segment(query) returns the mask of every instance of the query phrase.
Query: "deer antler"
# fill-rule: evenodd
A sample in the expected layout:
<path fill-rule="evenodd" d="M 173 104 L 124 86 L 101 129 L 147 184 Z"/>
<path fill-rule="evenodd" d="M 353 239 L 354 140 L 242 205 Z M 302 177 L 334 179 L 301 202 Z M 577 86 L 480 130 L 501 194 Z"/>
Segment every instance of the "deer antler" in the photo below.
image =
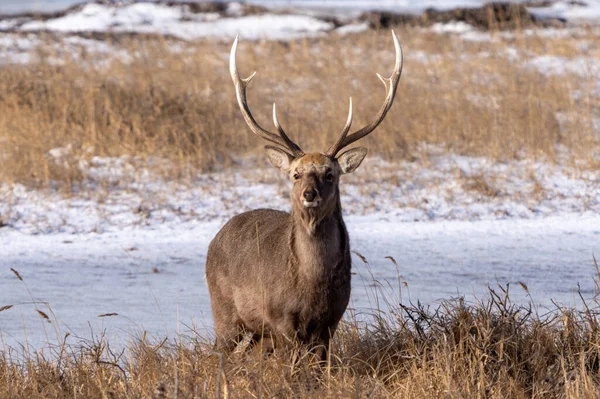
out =
<path fill-rule="evenodd" d="M 396 54 L 396 58 L 394 70 L 390 78 L 386 79 L 377 73 L 377 75 L 384 85 L 386 89 L 387 94 L 383 104 L 375 118 L 372 122 L 359 130 L 347 136 L 351 123 L 352 117 L 352 104 L 350 101 L 350 109 L 347 123 L 336 143 L 327 150 L 326 155 L 333 157 L 343 148 L 368 135 L 382 122 L 393 103 L 395 92 L 401 76 L 403 64 L 403 55 L 402 48 L 394 31 L 392 33 Z"/>
<path fill-rule="evenodd" d="M 252 115 L 248 106 L 246 96 L 246 88 L 252 79 L 257 74 L 255 72 L 245 79 L 240 77 L 236 62 L 236 55 L 238 39 L 237 35 L 233 44 L 230 55 L 230 73 L 235 86 L 237 100 L 244 119 L 253 132 L 264 139 L 275 144 L 291 153 L 295 157 L 300 157 L 304 154 L 300 147 L 296 144 L 287 136 L 277 119 L 275 103 L 273 105 L 273 117 L 274 123 L 278 131 L 279 135 L 270 132 L 261 127 L 256 121 Z"/>

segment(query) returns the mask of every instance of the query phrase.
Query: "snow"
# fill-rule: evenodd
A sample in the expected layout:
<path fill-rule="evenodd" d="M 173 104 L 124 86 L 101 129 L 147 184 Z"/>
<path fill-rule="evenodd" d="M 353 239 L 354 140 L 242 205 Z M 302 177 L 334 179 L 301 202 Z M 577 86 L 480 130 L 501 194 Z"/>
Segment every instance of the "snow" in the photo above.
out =
<path fill-rule="evenodd" d="M 488 1 L 482 0 L 380 0 L 376 1 L 370 0 L 354 0 L 350 1 L 342 0 L 324 0 L 320 1 L 308 0 L 256 0 L 251 3 L 262 5 L 266 7 L 273 8 L 320 9 L 335 10 L 339 12 L 358 11 L 390 11 L 400 13 L 413 14 L 417 14 L 421 13 L 427 9 L 446 10 L 457 8 L 471 8 L 480 7 Z M 521 1 L 508 0 L 517 3 Z"/>
<path fill-rule="evenodd" d="M 0 262 L 0 307 L 11 304 L 17 306 L 0 313 L 0 336 L 6 345 L 17 347 L 26 342 L 36 348 L 61 341 L 67 331 L 71 333 L 70 342 L 103 331 L 112 341 L 123 342 L 142 331 L 156 337 L 173 336 L 178 332 L 210 336 L 212 323 L 209 298 L 204 278 L 207 245 L 223 223 L 195 221 L 177 225 L 156 225 L 152 228 L 122 229 L 106 233 L 27 235 L 12 229 L 0 229 L 0 241 L 4 243 Z M 538 306 L 552 307 L 551 298 L 567 306 L 578 305 L 577 283 L 586 299 L 593 297 L 595 272 L 592 255 L 600 250 L 600 217 L 593 213 L 533 219 L 484 220 L 475 222 L 444 220 L 422 223 L 400 223 L 392 217 L 378 215 L 350 216 L 345 218 L 350 233 L 352 249 L 367 258 L 369 266 L 353 255 L 353 291 L 350 308 L 364 318 L 377 306 L 384 310 L 398 302 L 420 301 L 434 306 L 441 300 L 463 294 L 468 302 L 484 296 L 488 286 L 511 284 L 513 302 L 528 302 L 527 293 L 518 287 L 518 282 L 525 283 Z M 38 308 L 51 316 L 54 321 L 51 325 L 39 318 L 32 301 L 38 301 Z M 17 269 L 27 286 L 16 278 L 9 268 Z M 97 317 L 108 313 L 118 313 L 113 317 Z M 392 256 L 398 263 L 398 268 L 386 256 Z"/>
<path fill-rule="evenodd" d="M 418 0 L 355 0 L 351 1 L 341 0 L 253 0 L 248 3 L 256 4 L 275 9 L 287 8 L 308 9 L 322 9 L 337 10 L 346 12 L 353 11 L 368 11 L 372 10 L 393 11 L 412 13 L 419 13 L 428 8 L 444 10 L 460 7 L 479 7 L 487 0 L 428 0 L 424 1 Z M 53 0 L 49 1 L 31 0 L 3 0 L 0 13 L 35 12 L 41 12 L 56 11 L 81 2 L 81 0 Z M 570 12 L 576 15 L 594 13 L 598 5 L 598 0 L 590 0 L 581 2 L 563 1 L 557 2 L 550 7 L 538 8 L 540 15 L 563 15 Z M 584 7 L 574 3 L 584 3 L 588 6 Z M 516 0 L 511 2 L 519 3 L 528 2 Z"/>
<path fill-rule="evenodd" d="M 59 193 L 30 190 L 19 184 L 0 184 L 0 215 L 5 225 L 26 234 L 36 234 L 112 232 L 127 228 L 152 228 L 157 225 L 178 226 L 182 223 L 224 221 L 236 212 L 267 206 L 287 210 L 289 186 L 278 172 L 269 167 L 259 168 L 249 165 L 238 169 L 201 175 L 188 183 L 172 182 L 162 178 L 140 160 L 130 157 L 112 158 L 68 159 L 69 148 L 56 148 L 49 153 L 59 165 L 79 168 L 84 177 L 80 194 L 65 196 Z M 600 172 L 525 160 L 500 163 L 483 158 L 461 156 L 442 152 L 414 162 L 388 163 L 379 159 L 367 159 L 357 173 L 346 177 L 342 187 L 342 198 L 347 215 L 372 215 L 400 222 L 448 220 L 488 220 L 502 218 L 535 218 L 575 212 L 600 212 Z"/>
<path fill-rule="evenodd" d="M 440 35 L 453 34 L 458 36 L 462 41 L 479 42 L 490 42 L 494 40 L 494 37 L 488 32 L 481 31 L 476 29 L 471 25 L 462 21 L 452 21 L 454 22 L 442 23 L 435 23 L 428 29 L 432 32 Z"/>
<path fill-rule="evenodd" d="M 32 31 L 47 30 L 61 32 L 108 32 L 153 33 L 172 36 L 186 40 L 191 40 L 209 36 L 229 39 L 240 33 L 246 39 L 265 39 L 280 40 L 315 35 L 333 29 L 333 24 L 305 15 L 277 15 L 273 14 L 253 15 L 231 18 L 221 16 L 215 13 L 190 13 L 185 5 L 173 7 L 162 4 L 144 3 L 135 3 L 117 7 L 92 3 L 62 17 L 41 21 L 29 21 L 19 28 L 24 31 Z"/>
<path fill-rule="evenodd" d="M 548 55 L 543 55 L 530 59 L 527 63 L 528 66 L 535 69 L 546 76 L 555 75 L 574 74 L 583 77 L 596 77 L 600 75 L 600 60 L 596 58 L 586 57 L 578 57 L 570 58 Z"/>
<path fill-rule="evenodd" d="M 308 0 L 261 0 L 252 2 L 271 8 L 288 8 L 292 7 L 300 9 L 323 9 L 336 10 L 341 13 L 352 11 L 369 11 L 376 10 L 410 14 L 419 14 L 430 8 L 438 10 L 448 10 L 456 8 L 472 8 L 479 7 L 491 1 L 483 0 L 396 0 L 367 1 L 355 0 L 351 1 L 335 0 L 324 0 L 320 1 Z M 524 3 L 530 13 L 541 18 L 559 18 L 573 22 L 597 22 L 600 18 L 600 0 L 566 1 L 552 1 L 549 7 L 528 7 L 529 0 L 508 0 L 509 3 Z"/>
<path fill-rule="evenodd" d="M 12 20 L 8 19 L 10 20 L 0 20 L 0 32 L 3 31 L 15 28 L 18 24 L 19 21 L 17 20 Z"/>
<path fill-rule="evenodd" d="M 30 35 L 24 37 L 8 34 L 0 36 L 0 64 L 8 63 L 17 64 L 26 64 L 32 61 L 34 49 L 40 45 L 39 41 L 34 35 Z"/>
<path fill-rule="evenodd" d="M 422 28 L 424 32 L 430 31 L 436 34 L 443 35 L 452 34 L 464 41 L 477 42 L 496 42 L 500 39 L 507 41 L 513 41 L 517 37 L 514 31 L 507 31 L 491 32 L 477 29 L 473 26 L 462 21 L 454 21 L 445 23 L 435 23 L 429 28 Z M 576 38 L 584 34 L 586 31 L 577 26 L 567 26 L 560 28 L 548 28 L 524 29 L 519 34 L 525 37 L 532 37 L 544 39 Z M 586 45 L 584 40 L 582 40 L 582 45 Z M 586 47 L 580 50 L 585 51 Z"/>
<path fill-rule="evenodd" d="M 69 59 L 81 62 L 93 62 L 95 66 L 108 66 L 111 60 L 117 59 L 128 64 L 133 56 L 128 51 L 118 48 L 103 41 L 72 36 L 65 37 L 55 41 L 49 42 L 42 39 L 33 33 L 22 36 L 17 34 L 8 33 L 0 36 L 0 64 L 26 64 L 38 59 L 39 54 L 36 50 L 40 49 L 48 55 L 44 60 L 51 64 L 60 64 Z M 171 51 L 175 51 L 174 47 L 170 47 Z M 85 58 L 82 58 L 81 54 L 85 54 Z"/>
<path fill-rule="evenodd" d="M 429 8 L 444 10 L 459 7 L 478 7 L 486 2 L 482 0 L 448 0 L 426 1 L 405 0 L 376 2 L 370 1 L 290 1 L 254 2 L 279 12 L 244 16 L 241 3 L 230 3 L 224 15 L 216 13 L 193 13 L 186 4 L 172 5 L 149 2 L 122 4 L 111 4 L 89 3 L 60 17 L 44 20 L 0 19 L 0 30 L 14 29 L 27 32 L 48 31 L 67 33 L 89 32 L 144 33 L 167 35 L 186 40 L 192 40 L 208 37 L 216 37 L 228 40 L 239 34 L 250 40 L 259 39 L 286 40 L 323 34 L 334 29 L 334 25 L 320 18 L 326 14 L 310 10 L 337 10 L 340 20 L 348 24 L 335 30 L 339 33 L 355 33 L 366 29 L 367 25 L 346 19 L 348 15 L 358 16 L 357 12 L 376 9 L 401 13 L 418 14 Z M 558 17 L 577 22 L 583 20 L 588 22 L 600 20 L 600 1 L 586 1 L 585 6 L 572 2 L 557 2 L 548 7 L 529 8 L 533 13 L 541 17 Z M 438 34 L 450 33 L 461 34 L 464 40 L 479 41 L 491 40 L 490 33 L 477 31 L 464 22 L 452 22 L 445 24 L 436 23 L 431 29 Z"/>
<path fill-rule="evenodd" d="M 110 29 L 112 27 L 123 27 L 124 30 L 131 29 L 137 25 L 146 25 L 165 24 L 181 18 L 181 11 L 177 8 L 141 3 L 133 4 L 123 7 L 116 8 L 105 5 L 92 3 L 85 6 L 80 10 L 55 19 L 51 19 L 47 21 L 34 21 L 27 23 L 22 26 L 22 30 L 39 30 L 43 29 L 59 31 L 102 31 Z"/>
<path fill-rule="evenodd" d="M 336 29 L 335 32 L 342 35 L 358 33 L 366 31 L 370 28 L 368 23 L 354 23 L 352 24 L 344 25 Z"/>
<path fill-rule="evenodd" d="M 553 3 L 547 7 L 538 7 L 529 9 L 532 14 L 542 18 L 559 18 L 573 22 L 597 22 L 600 17 L 600 0 L 586 0 L 584 1 L 558 1 Z"/>
<path fill-rule="evenodd" d="M 445 9 L 449 9 L 457 7 L 477 7 L 484 3 L 484 0 L 429 0 L 425 1 L 415 0 L 355 0 L 351 1 L 337 0 L 323 0 L 319 1 L 311 0 L 253 0 L 248 3 L 256 4 L 275 9 L 287 8 L 308 9 L 327 9 L 349 11 L 359 11 L 378 10 L 397 11 L 415 13 L 421 12 L 428 8 Z M 0 8 L 0 14 L 32 11 L 37 12 L 41 12 L 56 11 L 81 2 L 81 0 L 54 0 L 50 1 L 28 0 L 3 0 L 2 8 Z M 240 4 L 234 2 L 232 11 L 235 11 L 236 4 Z"/>
<path fill-rule="evenodd" d="M 464 22 L 460 21 L 454 21 L 456 22 L 442 23 L 436 23 L 430 28 L 435 33 L 441 34 L 446 33 L 464 33 L 473 30 L 473 26 Z"/>

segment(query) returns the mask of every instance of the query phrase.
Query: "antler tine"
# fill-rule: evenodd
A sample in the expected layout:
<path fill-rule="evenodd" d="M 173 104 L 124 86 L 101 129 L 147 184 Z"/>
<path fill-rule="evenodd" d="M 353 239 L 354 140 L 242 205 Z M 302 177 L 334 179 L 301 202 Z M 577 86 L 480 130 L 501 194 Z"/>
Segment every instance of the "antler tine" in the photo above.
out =
<path fill-rule="evenodd" d="M 279 134 L 286 144 L 286 148 L 288 148 L 294 152 L 294 156 L 298 157 L 304 155 L 301 149 L 287 136 L 279 122 L 277 116 L 276 108 L 276 104 L 273 102 L 273 122 L 279 133 Z"/>
<path fill-rule="evenodd" d="M 340 147 L 347 136 L 348 131 L 349 131 L 352 124 L 353 114 L 352 97 L 350 97 L 349 102 L 349 111 L 346 124 L 343 129 L 341 134 L 336 143 L 330 147 L 326 153 L 329 157 L 334 157 L 341 147 Z"/>
<path fill-rule="evenodd" d="M 229 67 L 231 76 L 235 86 L 237 101 L 243 116 L 247 124 L 253 132 L 264 139 L 277 145 L 287 150 L 296 157 L 301 156 L 304 154 L 298 145 L 293 142 L 286 134 L 277 121 L 276 125 L 279 135 L 270 132 L 261 127 L 256 121 L 250 111 L 246 97 L 246 88 L 256 73 L 251 74 L 248 78 L 244 79 L 240 77 L 236 61 L 236 55 L 239 36 L 237 35 L 231 48 L 230 59 L 230 63 Z M 276 122 L 276 116 L 274 118 Z"/>
<path fill-rule="evenodd" d="M 383 104 L 373 121 L 359 130 L 349 135 L 344 131 L 337 143 L 328 150 L 327 154 L 333 157 L 343 148 L 368 135 L 382 122 L 393 103 L 396 90 L 401 76 L 403 65 L 403 52 L 399 41 L 393 29 L 392 34 L 394 42 L 396 57 L 394 70 L 391 76 L 387 79 L 378 74 L 377 75 L 384 85 L 387 93 Z"/>

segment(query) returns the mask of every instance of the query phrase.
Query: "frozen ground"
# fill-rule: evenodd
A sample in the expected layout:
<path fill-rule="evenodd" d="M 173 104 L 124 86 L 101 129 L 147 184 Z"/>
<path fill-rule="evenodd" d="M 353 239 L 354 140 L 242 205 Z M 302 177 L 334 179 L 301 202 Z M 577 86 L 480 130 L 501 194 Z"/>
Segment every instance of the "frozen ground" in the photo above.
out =
<path fill-rule="evenodd" d="M 153 229 L 125 229 L 108 233 L 28 235 L 12 230 L 1 230 L 2 252 L 0 259 L 0 305 L 18 305 L 0 313 L 0 335 L 7 345 L 27 342 L 37 348 L 47 341 L 55 342 L 70 331 L 69 343 L 105 330 L 107 336 L 121 342 L 142 331 L 158 337 L 180 333 L 191 334 L 191 328 L 204 337 L 211 333 L 209 299 L 203 276 L 207 244 L 220 226 L 220 222 L 192 222 L 175 226 L 157 226 Z M 510 283 L 513 301 L 528 302 L 527 294 L 518 283 L 526 284 L 541 313 L 547 306 L 552 308 L 551 299 L 568 306 L 582 306 L 577 294 L 578 284 L 585 299 L 593 297 L 595 271 L 591 253 L 600 253 L 600 216 L 589 213 L 527 220 L 519 219 L 476 221 L 446 221 L 409 223 L 369 216 L 351 216 L 346 218 L 354 249 L 369 259 L 370 267 L 354 256 L 353 292 L 351 306 L 358 313 L 368 314 L 374 308 L 386 309 L 389 304 L 419 300 L 434 305 L 442 298 L 463 295 L 470 301 L 484 297 L 487 285 Z M 53 323 L 46 323 L 36 312 L 31 298 L 38 302 L 37 307 L 52 318 Z M 10 270 L 12 266 L 22 275 L 27 288 Z M 384 256 L 393 256 L 398 263 L 398 269 Z M 116 316 L 97 317 L 108 313 Z"/>
<path fill-rule="evenodd" d="M 209 301 L 203 276 L 207 245 L 220 227 L 232 214 L 259 207 L 287 208 L 288 184 L 273 169 L 228 171 L 201 176 L 189 185 L 163 181 L 130 158 L 95 158 L 84 164 L 88 179 L 82 193 L 67 197 L 56 193 L 32 191 L 21 186 L 1 187 L 0 215 L 5 226 L 0 229 L 0 306 L 17 305 L 0 313 L 0 334 L 11 347 L 26 340 L 36 347 L 69 331 L 73 338 L 103 331 L 122 340 L 143 329 L 156 336 L 189 333 L 191 325 L 204 337 L 211 329 Z M 529 299 L 517 282 L 525 283 L 538 306 L 552 306 L 551 299 L 567 305 L 580 305 L 576 291 L 579 283 L 585 299 L 593 297 L 595 271 L 592 255 L 600 253 L 600 172 L 582 172 L 563 167 L 525 161 L 500 164 L 478 158 L 441 154 L 422 161 L 391 164 L 373 158 L 360 167 L 361 172 L 342 181 L 343 201 L 353 249 L 366 257 L 368 265 L 355 255 L 352 307 L 362 314 L 402 301 L 420 301 L 434 305 L 441 299 L 464 294 L 468 300 L 484 297 L 487 285 L 511 283 L 514 301 L 525 302 Z M 38 316 L 32 298 L 40 309 L 55 319 L 50 325 Z M 19 281 L 9 268 L 19 271 L 25 282 Z M 65 156 L 65 149 L 51 152 L 57 157 Z M 385 256 L 391 256 L 398 262 L 398 268 Z M 119 315 L 98 318 L 107 312 Z"/>

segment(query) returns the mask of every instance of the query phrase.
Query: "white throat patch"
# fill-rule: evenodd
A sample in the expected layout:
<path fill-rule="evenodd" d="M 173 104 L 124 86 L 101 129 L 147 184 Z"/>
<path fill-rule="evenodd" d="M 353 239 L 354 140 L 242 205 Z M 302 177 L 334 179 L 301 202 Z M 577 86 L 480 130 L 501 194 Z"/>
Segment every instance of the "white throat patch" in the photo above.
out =
<path fill-rule="evenodd" d="M 303 206 L 306 208 L 313 208 L 318 206 L 318 202 L 317 200 L 309 201 L 304 200 L 303 202 Z"/>

